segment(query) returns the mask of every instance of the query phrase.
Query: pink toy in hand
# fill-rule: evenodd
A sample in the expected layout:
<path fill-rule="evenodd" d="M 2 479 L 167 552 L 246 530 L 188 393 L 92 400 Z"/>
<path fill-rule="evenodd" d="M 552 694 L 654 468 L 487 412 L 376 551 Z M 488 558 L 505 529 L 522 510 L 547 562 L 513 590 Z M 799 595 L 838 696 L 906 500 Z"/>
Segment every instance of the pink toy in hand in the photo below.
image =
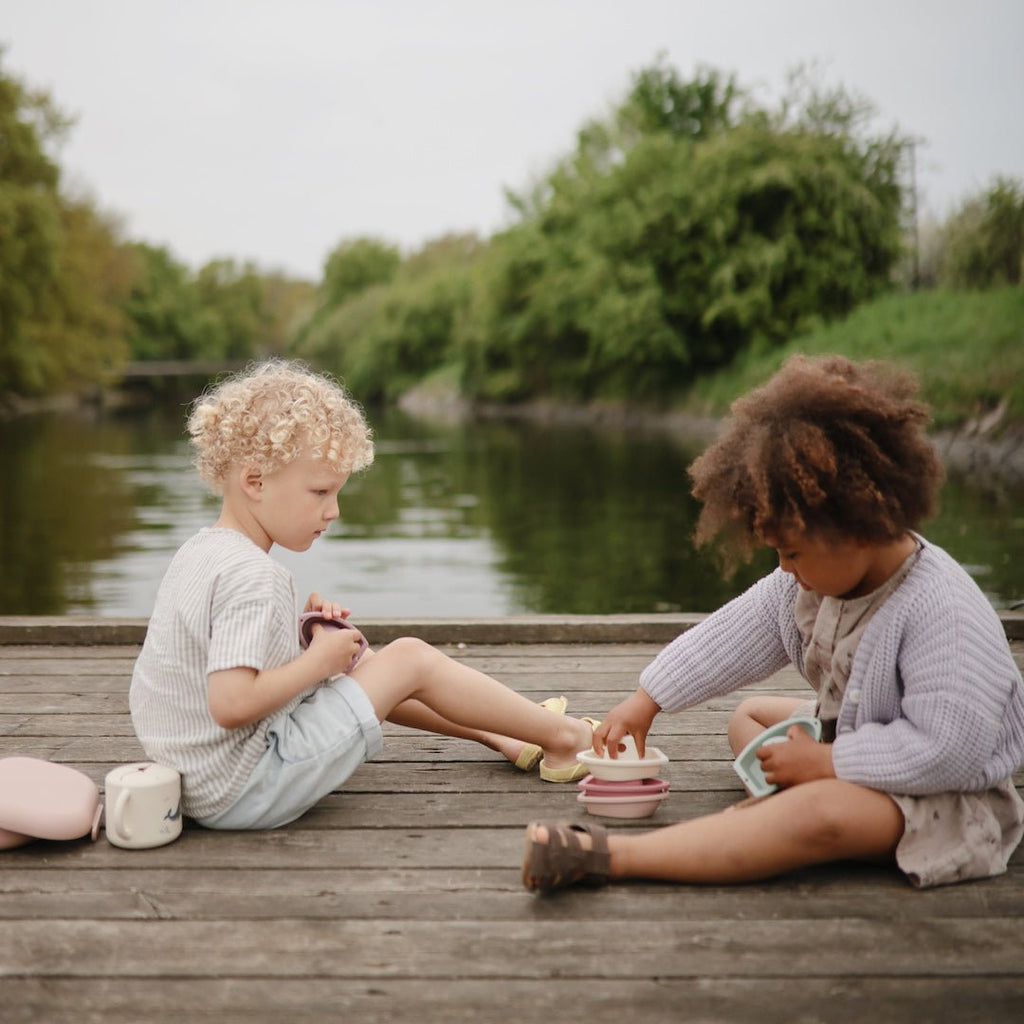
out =
<path fill-rule="evenodd" d="M 327 629 L 356 629 L 353 624 L 344 619 L 325 618 L 320 612 L 313 611 L 304 613 L 299 617 L 299 634 L 300 644 L 303 649 L 307 648 L 312 640 L 313 632 L 313 626 L 318 624 Z M 345 672 L 351 671 L 368 648 L 367 640 L 361 636 L 358 649 Z"/>

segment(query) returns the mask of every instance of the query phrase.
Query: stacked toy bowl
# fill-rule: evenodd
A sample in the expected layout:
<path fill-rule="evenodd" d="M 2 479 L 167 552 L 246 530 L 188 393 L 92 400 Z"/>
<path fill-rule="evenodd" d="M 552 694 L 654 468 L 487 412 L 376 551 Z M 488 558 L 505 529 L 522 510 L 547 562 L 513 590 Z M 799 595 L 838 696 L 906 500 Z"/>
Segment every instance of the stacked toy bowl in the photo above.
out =
<path fill-rule="evenodd" d="M 639 757 L 635 744 L 630 736 L 620 742 L 620 750 L 616 758 L 609 757 L 607 750 L 601 756 L 590 750 L 577 753 L 577 759 L 589 769 L 590 773 L 578 783 L 580 793 L 577 799 L 590 814 L 619 818 L 641 818 L 651 816 L 668 794 L 670 784 L 659 776 L 669 760 L 660 749 L 648 747 L 643 758 Z"/>

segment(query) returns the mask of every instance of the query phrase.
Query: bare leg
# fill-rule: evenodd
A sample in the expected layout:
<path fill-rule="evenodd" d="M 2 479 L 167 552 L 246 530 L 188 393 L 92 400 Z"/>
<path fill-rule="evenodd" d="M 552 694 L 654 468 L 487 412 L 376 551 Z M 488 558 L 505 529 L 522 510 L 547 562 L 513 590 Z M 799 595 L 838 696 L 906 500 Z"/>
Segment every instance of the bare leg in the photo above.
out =
<path fill-rule="evenodd" d="M 495 733 L 462 727 L 437 714 L 418 700 L 410 699 L 398 705 L 388 717 L 388 721 L 403 726 L 457 738 L 471 740 L 503 754 L 509 760 L 514 762 L 525 745 L 524 741 Z"/>
<path fill-rule="evenodd" d="M 779 792 L 767 799 L 737 811 L 710 815 L 640 835 L 608 835 L 611 879 L 642 878 L 694 883 L 738 883 L 770 878 L 796 868 L 841 860 L 892 860 L 904 827 L 903 815 L 893 800 L 883 793 L 833 778 L 804 784 Z M 540 843 L 548 839 L 543 826 L 532 826 L 531 836 Z M 589 845 L 589 837 L 580 835 L 582 845 Z"/>
<path fill-rule="evenodd" d="M 380 720 L 390 719 L 397 707 L 412 698 L 449 723 L 462 728 L 537 744 L 543 749 L 546 762 L 553 768 L 575 764 L 575 753 L 592 745 L 591 727 L 578 719 L 554 714 L 488 676 L 450 658 L 418 639 L 406 637 L 397 640 L 377 651 L 371 659 L 360 662 L 350 674 L 366 692 Z"/>
<path fill-rule="evenodd" d="M 744 700 L 738 705 L 730 719 L 728 726 L 728 739 L 734 756 L 739 754 L 752 739 L 769 727 L 794 715 L 806 703 L 805 699 L 768 696 L 755 696 Z"/>

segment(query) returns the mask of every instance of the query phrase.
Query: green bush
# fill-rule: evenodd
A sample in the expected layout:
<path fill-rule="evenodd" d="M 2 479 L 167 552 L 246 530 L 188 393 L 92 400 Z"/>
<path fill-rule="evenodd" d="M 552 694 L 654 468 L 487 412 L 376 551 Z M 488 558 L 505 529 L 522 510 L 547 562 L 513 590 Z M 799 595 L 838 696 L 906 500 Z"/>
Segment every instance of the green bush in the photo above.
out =
<path fill-rule="evenodd" d="M 975 289 L 986 288 L 1003 284 L 1020 284 L 1024 267 L 1024 186 L 1021 182 L 1006 178 L 998 178 L 991 187 L 980 196 L 967 200 L 949 221 L 943 234 L 940 281 L 946 287 Z"/>
<path fill-rule="evenodd" d="M 886 287 L 901 247 L 898 166 L 903 144 L 897 137 L 865 137 L 860 130 L 866 110 L 841 92 L 823 95 L 813 90 L 775 114 L 750 108 L 734 114 L 735 87 L 711 74 L 685 84 L 663 67 L 637 75 L 632 91 L 610 122 L 588 124 L 578 135 L 576 151 L 516 205 L 523 219 L 491 241 L 484 295 L 475 302 L 467 343 L 465 387 L 476 396 L 592 398 L 601 396 L 652 399 L 668 396 L 702 373 L 721 367 L 752 346 L 772 347 L 811 324 L 841 315 Z"/>
<path fill-rule="evenodd" d="M 1024 290 L 1015 286 L 968 293 L 943 291 L 887 295 L 860 306 L 842 321 L 801 334 L 773 352 L 748 353 L 731 366 L 694 384 L 686 402 L 691 411 L 721 416 L 735 398 L 763 382 L 790 356 L 797 352 L 812 354 L 839 353 L 858 360 L 879 359 L 895 361 L 913 371 L 921 383 L 922 397 L 932 405 L 936 427 L 955 427 L 1004 403 L 1004 423 L 1024 420 Z"/>

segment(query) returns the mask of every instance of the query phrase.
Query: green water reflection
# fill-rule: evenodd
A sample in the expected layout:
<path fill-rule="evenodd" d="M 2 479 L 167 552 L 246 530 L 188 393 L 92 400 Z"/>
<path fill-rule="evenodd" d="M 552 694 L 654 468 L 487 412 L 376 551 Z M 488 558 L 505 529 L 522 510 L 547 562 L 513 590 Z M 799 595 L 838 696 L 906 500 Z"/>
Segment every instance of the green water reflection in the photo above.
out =
<path fill-rule="evenodd" d="M 696 508 L 687 491 L 686 467 L 699 448 L 661 435 L 490 421 L 457 427 L 425 424 L 393 412 L 371 414 L 378 441 L 378 459 L 369 471 L 352 479 L 341 495 L 342 520 L 308 554 L 276 553 L 297 575 L 300 594 L 316 589 L 352 606 L 354 617 L 680 611 L 709 612 L 774 564 L 768 551 L 734 579 L 723 579 L 711 553 L 695 552 L 690 542 Z M 183 411 L 177 408 L 138 417 L 46 415 L 0 422 L 0 614 L 85 614 L 146 616 L 167 562 L 181 541 L 214 518 L 217 505 L 197 481 L 181 431 Z M 944 491 L 942 516 L 925 531 L 967 566 L 1000 609 L 1024 597 L 1024 493 L 978 489 L 951 481 Z"/>

